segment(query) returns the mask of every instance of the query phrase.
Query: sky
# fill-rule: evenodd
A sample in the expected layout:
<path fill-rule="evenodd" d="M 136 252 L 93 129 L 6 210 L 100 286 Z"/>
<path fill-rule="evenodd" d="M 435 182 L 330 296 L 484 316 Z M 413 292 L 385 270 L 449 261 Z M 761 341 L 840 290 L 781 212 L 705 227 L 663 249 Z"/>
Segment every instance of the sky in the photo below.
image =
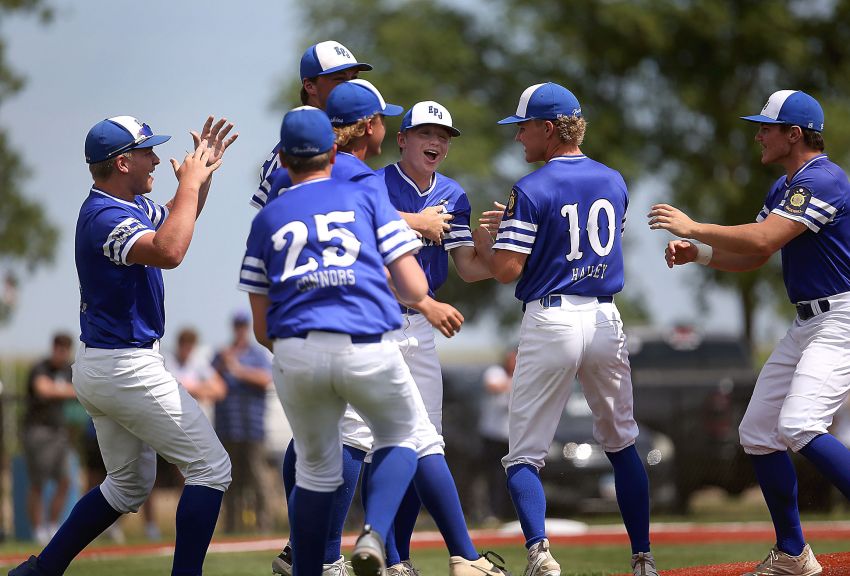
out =
<path fill-rule="evenodd" d="M 0 105 L 0 126 L 9 131 L 11 141 L 33 173 L 23 184 L 25 194 L 41 201 L 49 217 L 62 230 L 54 264 L 22 279 L 18 307 L 10 323 L 0 326 L 0 357 L 46 353 L 51 335 L 57 329 L 79 334 L 79 291 L 74 264 L 73 239 L 77 212 L 92 182 L 82 152 L 87 129 L 106 117 L 131 114 L 172 139 L 156 149 L 162 161 L 156 171 L 152 199 L 163 204 L 172 197 L 177 184 L 167 158 L 182 159 L 191 144 L 190 129 L 199 130 L 209 113 L 233 120 L 240 135 L 215 175 L 209 199 L 198 222 L 190 250 L 181 267 L 164 272 L 166 288 L 166 347 L 181 327 L 196 326 L 208 346 L 222 345 L 229 339 L 229 318 L 236 310 L 247 309 L 247 295 L 236 289 L 240 262 L 254 209 L 247 203 L 256 186 L 259 167 L 275 143 L 283 111 L 272 107 L 277 88 L 297 76 L 300 57 L 306 46 L 325 39 L 308 37 L 289 1 L 276 0 L 207 4 L 153 0 L 137 2 L 51 0 L 57 15 L 47 26 L 30 16 L 6 17 L 0 24 L 0 32 L 7 43 L 6 57 L 14 69 L 26 77 L 26 88 Z M 657 325 L 665 328 L 679 322 L 694 322 L 708 330 L 737 333 L 741 330 L 740 309 L 731 294 L 712 291 L 708 315 L 695 306 L 696 273 L 688 267 L 667 270 L 662 258 L 667 233 L 649 231 L 644 216 L 664 191 L 647 187 L 632 191 L 628 222 L 627 287 L 643 294 Z M 442 354 L 463 349 L 497 348 L 506 338 L 488 322 L 472 322 L 450 343 L 438 336 Z M 369 59 L 348 46 L 362 62 Z"/>

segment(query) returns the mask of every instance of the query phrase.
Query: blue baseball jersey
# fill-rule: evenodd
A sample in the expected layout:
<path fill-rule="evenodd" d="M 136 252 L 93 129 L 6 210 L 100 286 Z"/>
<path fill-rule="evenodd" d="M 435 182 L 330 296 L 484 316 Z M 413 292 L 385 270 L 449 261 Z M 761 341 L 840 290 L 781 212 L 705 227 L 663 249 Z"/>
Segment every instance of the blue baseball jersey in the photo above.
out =
<path fill-rule="evenodd" d="M 282 172 L 285 174 L 286 170 L 282 169 L 280 165 L 279 152 L 281 145 L 279 141 L 261 167 L 259 176 L 260 184 L 257 190 L 253 195 L 249 203 L 258 209 L 264 207 L 269 199 L 269 193 L 271 189 L 274 178 Z"/>
<path fill-rule="evenodd" d="M 267 319 L 268 335 L 272 339 L 290 337 L 314 330 L 360 335 L 380 334 L 401 327 L 401 316 L 395 299 L 388 286 L 384 267 L 403 255 L 418 249 L 422 244 L 385 197 L 360 184 L 332 178 L 307 181 L 289 188 L 286 193 L 260 211 L 253 221 L 241 270 L 239 289 L 269 295 L 270 307 Z"/>
<path fill-rule="evenodd" d="M 424 247 L 417 253 L 416 258 L 423 270 L 428 281 L 430 297 L 434 297 L 435 293 L 446 281 L 449 268 L 448 251 L 461 246 L 474 246 L 470 230 L 470 221 L 471 207 L 465 192 L 457 182 L 437 172 L 432 177 L 430 186 L 423 191 L 405 174 L 399 164 L 395 163 L 376 171 L 384 179 L 391 203 L 399 212 L 417 213 L 428 207 L 442 205 L 445 211 L 452 214 L 451 229 L 441 246 L 426 239 L 422 240 Z"/>
<path fill-rule="evenodd" d="M 338 152 L 332 168 L 331 177 L 335 179 L 357 182 L 373 189 L 386 197 L 387 189 L 383 179 L 364 162 L 352 154 L 345 152 Z M 271 182 L 264 200 L 256 194 L 251 201 L 252 205 L 261 208 L 279 196 L 287 189 L 292 186 L 292 181 L 285 169 L 279 167 L 270 174 Z"/>
<path fill-rule="evenodd" d="M 135 197 L 134 202 L 127 202 L 93 188 L 79 211 L 75 239 L 75 256 L 81 296 L 80 313 L 81 341 L 93 348 L 117 349 L 148 346 L 163 335 L 165 322 L 163 281 L 161 270 L 155 267 L 128 263 L 127 256 L 134 243 L 142 236 L 158 229 L 168 215 L 168 210 L 141 195 Z"/>
<path fill-rule="evenodd" d="M 764 205 L 757 218 L 759 222 L 772 213 L 797 221 L 807 226 L 808 230 L 794 238 L 781 249 L 783 276 L 789 298 L 794 303 L 812 300 L 850 291 L 850 220 L 848 220 L 847 203 L 850 196 L 850 183 L 845 172 L 821 153 L 801 167 L 790 180 L 784 175 L 776 181 L 768 194 Z"/>
<path fill-rule="evenodd" d="M 621 242 L 628 200 L 628 192 L 622 176 L 616 171 L 583 155 L 554 157 L 542 167 L 518 181 L 513 187 L 498 232 L 494 248 L 528 254 L 525 266 L 515 292 L 517 299 L 527 302 L 552 294 L 569 294 L 585 296 L 610 296 L 622 290 L 624 282 L 624 268 Z"/>

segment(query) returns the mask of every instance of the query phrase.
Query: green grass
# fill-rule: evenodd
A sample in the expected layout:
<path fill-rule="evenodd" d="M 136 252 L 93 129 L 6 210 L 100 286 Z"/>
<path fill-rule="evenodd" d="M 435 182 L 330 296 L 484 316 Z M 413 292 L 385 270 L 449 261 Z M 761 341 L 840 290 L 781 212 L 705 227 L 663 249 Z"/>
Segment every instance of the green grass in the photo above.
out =
<path fill-rule="evenodd" d="M 763 543 L 713 543 L 658 546 L 653 552 L 661 569 L 735 562 L 760 561 L 770 546 Z M 629 551 L 624 546 L 553 546 L 552 550 L 562 567 L 562 576 L 603 576 L 628 572 Z M 133 576 L 166 575 L 170 573 L 171 557 L 134 557 L 119 559 L 77 559 L 65 574 L 68 576 Z M 271 575 L 270 565 L 275 552 L 223 553 L 208 554 L 204 571 L 205 576 L 229 576 L 242 574 Z M 447 553 L 442 549 L 415 550 L 413 554 L 415 565 L 426 575 L 447 574 Z M 494 550 L 505 558 L 509 570 L 515 575 L 521 575 L 525 565 L 525 551 L 521 546 L 499 547 Z M 818 554 L 847 551 L 850 547 L 847 542 L 835 540 L 812 540 L 812 546 Z"/>

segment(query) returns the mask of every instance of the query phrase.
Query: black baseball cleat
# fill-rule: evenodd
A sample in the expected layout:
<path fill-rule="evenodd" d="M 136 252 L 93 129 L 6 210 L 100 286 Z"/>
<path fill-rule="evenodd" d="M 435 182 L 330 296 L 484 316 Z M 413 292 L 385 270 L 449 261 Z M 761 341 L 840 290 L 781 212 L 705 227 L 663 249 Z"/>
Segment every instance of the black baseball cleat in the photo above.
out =
<path fill-rule="evenodd" d="M 8 572 L 8 576 L 43 576 L 43 573 L 39 571 L 38 564 L 38 560 L 35 556 L 31 556 L 28 560 L 22 563 Z"/>
<path fill-rule="evenodd" d="M 366 525 L 363 530 L 356 543 L 351 559 L 352 567 L 356 576 L 384 576 L 386 568 L 384 543 L 379 534 L 371 529 L 371 525 Z"/>

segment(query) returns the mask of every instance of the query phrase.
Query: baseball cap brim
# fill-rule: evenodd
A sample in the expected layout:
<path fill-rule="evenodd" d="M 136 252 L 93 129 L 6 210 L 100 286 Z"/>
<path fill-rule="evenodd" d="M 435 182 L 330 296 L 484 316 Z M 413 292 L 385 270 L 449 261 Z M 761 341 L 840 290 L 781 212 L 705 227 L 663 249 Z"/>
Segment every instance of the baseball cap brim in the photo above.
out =
<path fill-rule="evenodd" d="M 512 115 L 501 120 L 496 123 L 502 125 L 522 122 L 529 120 L 536 119 L 529 117 L 521 117 L 516 115 Z"/>
<path fill-rule="evenodd" d="M 739 118 L 747 121 L 759 123 L 772 124 L 783 124 L 787 123 L 767 116 L 761 115 L 754 115 L 750 116 L 743 116 Z"/>
<path fill-rule="evenodd" d="M 133 149 L 150 148 L 168 141 L 172 137 L 169 135 L 153 135 L 145 140 L 129 148 L 129 149 Z"/>
<path fill-rule="evenodd" d="M 394 104 L 386 103 L 384 111 L 379 112 L 385 116 L 399 116 L 404 112 L 404 108 L 400 106 Z"/>
<path fill-rule="evenodd" d="M 339 71 L 346 70 L 352 68 L 356 68 L 361 71 L 369 71 L 373 69 L 373 66 L 367 63 L 357 62 L 359 63 L 348 63 L 338 66 L 327 69 L 320 73 L 319 76 L 331 74 Z"/>

